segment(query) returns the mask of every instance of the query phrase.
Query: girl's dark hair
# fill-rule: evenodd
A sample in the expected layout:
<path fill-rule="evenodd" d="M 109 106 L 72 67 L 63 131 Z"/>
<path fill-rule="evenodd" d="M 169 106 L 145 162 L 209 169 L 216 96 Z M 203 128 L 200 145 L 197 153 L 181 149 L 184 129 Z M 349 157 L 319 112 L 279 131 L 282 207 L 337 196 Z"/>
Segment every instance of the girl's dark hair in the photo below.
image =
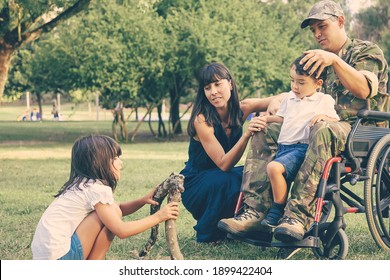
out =
<path fill-rule="evenodd" d="M 98 180 L 111 187 L 114 192 L 117 184 L 117 179 L 113 171 L 113 159 L 120 156 L 122 152 L 120 147 L 116 141 L 110 137 L 103 135 L 91 135 L 77 139 L 73 145 L 71 159 L 71 167 L 69 179 L 54 197 L 57 197 L 64 193 L 74 186 L 79 189 L 79 184 L 83 182 L 85 187 L 90 178 L 94 183 Z"/>
<path fill-rule="evenodd" d="M 199 87 L 197 95 L 195 99 L 194 105 L 187 128 L 188 135 L 193 138 L 196 134 L 194 123 L 196 118 L 199 114 L 203 114 L 208 125 L 212 126 L 222 123 L 214 106 L 210 103 L 205 94 L 204 89 L 206 85 L 216 82 L 222 79 L 227 79 L 232 84 L 231 96 L 228 102 L 228 110 L 230 115 L 228 127 L 242 127 L 242 114 L 240 106 L 237 87 L 235 82 L 227 67 L 223 64 L 214 62 L 214 63 L 207 64 L 200 70 L 198 78 L 199 82 Z"/>
<path fill-rule="evenodd" d="M 291 67 L 295 66 L 295 72 L 300 75 L 310 76 L 314 79 L 317 80 L 322 79 L 324 82 L 327 76 L 327 66 L 322 72 L 319 78 L 316 78 L 317 72 L 317 70 L 312 74 L 309 73 L 313 65 L 313 64 L 307 69 L 302 68 L 306 65 L 304 64 L 300 64 L 300 62 L 305 56 L 305 54 L 303 54 L 294 60 L 294 61 L 291 65 Z"/>

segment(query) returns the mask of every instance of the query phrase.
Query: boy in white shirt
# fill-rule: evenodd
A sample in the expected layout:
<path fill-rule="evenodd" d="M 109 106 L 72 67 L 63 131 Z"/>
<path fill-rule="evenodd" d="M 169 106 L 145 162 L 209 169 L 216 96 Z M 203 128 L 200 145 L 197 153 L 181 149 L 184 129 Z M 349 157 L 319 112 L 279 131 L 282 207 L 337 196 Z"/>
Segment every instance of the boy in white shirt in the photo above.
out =
<path fill-rule="evenodd" d="M 267 123 L 275 122 L 282 123 L 281 131 L 278 140 L 278 151 L 273 160 L 267 166 L 267 173 L 271 183 L 273 196 L 273 205 L 266 217 L 260 224 L 272 227 L 276 227 L 279 221 L 283 216 L 285 206 L 289 187 L 296 176 L 305 156 L 308 145 L 310 128 L 319 121 L 335 122 L 340 120 L 335 110 L 335 102 L 332 96 L 319 92 L 325 79 L 326 71 L 323 71 L 318 79 L 316 78 L 316 72 L 311 75 L 309 74 L 310 68 L 305 70 L 300 62 L 304 55 L 299 57 L 292 63 L 290 71 L 291 85 L 291 90 L 287 95 L 281 104 L 280 108 L 276 115 L 262 116 Z"/>

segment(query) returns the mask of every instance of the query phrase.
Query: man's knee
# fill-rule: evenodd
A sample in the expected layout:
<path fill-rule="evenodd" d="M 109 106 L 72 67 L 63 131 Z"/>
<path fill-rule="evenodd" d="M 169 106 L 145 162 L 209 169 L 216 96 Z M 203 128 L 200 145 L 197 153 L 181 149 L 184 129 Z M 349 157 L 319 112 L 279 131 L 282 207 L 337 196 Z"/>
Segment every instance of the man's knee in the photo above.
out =
<path fill-rule="evenodd" d="M 330 144 L 332 145 L 331 149 L 337 153 L 343 150 L 350 131 L 351 127 L 348 123 L 344 122 L 319 122 L 313 126 L 310 132 L 309 141 L 309 145 L 314 146 L 318 146 L 322 144 L 328 145 Z"/>
<path fill-rule="evenodd" d="M 330 135 L 330 131 L 329 127 L 326 122 L 318 122 L 311 128 L 310 133 L 309 140 L 310 142 L 326 135 Z"/>

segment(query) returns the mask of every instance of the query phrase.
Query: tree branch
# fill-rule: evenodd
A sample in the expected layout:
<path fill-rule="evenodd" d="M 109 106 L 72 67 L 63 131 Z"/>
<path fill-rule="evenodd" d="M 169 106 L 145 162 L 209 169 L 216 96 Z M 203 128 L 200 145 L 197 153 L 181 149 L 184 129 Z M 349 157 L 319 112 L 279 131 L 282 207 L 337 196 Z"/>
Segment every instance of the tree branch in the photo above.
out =
<path fill-rule="evenodd" d="M 31 31 L 28 31 L 22 34 L 22 41 L 20 42 L 20 46 L 33 41 L 39 38 L 42 34 L 43 33 L 47 33 L 54 29 L 57 26 L 62 22 L 68 19 L 82 11 L 87 8 L 90 4 L 92 0 L 79 0 L 72 6 L 60 14 L 52 20 L 35 29 Z"/>

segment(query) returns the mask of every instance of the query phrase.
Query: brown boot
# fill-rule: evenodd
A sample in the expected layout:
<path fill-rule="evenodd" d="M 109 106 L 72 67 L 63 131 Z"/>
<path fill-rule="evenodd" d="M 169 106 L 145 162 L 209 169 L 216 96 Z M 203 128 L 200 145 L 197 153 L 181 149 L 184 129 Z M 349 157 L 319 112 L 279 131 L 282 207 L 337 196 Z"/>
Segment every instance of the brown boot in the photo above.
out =
<path fill-rule="evenodd" d="M 264 233 L 269 233 L 269 229 L 261 224 L 261 222 L 265 216 L 263 213 L 258 213 L 250 207 L 246 206 L 241 214 L 233 218 L 223 219 L 219 221 L 218 226 L 219 229 L 231 234 L 234 235 L 245 238 L 263 239 Z"/>
<path fill-rule="evenodd" d="M 283 217 L 280 222 L 278 226 L 276 227 L 274 231 L 274 235 L 275 239 L 276 239 L 283 242 L 289 242 L 298 241 L 302 240 L 305 233 L 304 226 L 301 222 L 294 218 L 284 217 Z"/>

